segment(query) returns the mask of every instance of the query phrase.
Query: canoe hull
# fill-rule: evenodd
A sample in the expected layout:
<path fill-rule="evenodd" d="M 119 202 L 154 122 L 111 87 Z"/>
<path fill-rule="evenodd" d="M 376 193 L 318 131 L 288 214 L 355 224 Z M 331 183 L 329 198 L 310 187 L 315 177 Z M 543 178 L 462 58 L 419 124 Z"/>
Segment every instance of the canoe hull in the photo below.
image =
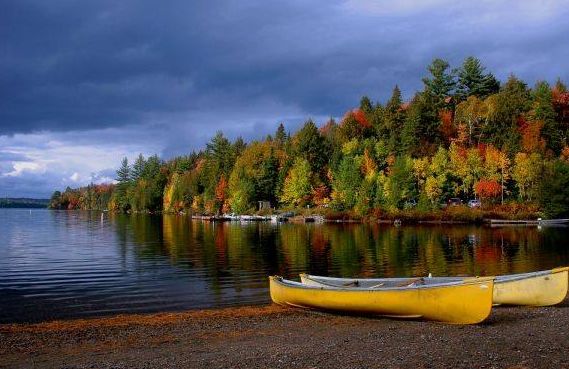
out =
<path fill-rule="evenodd" d="M 480 279 L 474 281 L 437 287 L 433 286 L 414 288 L 393 288 L 380 290 L 366 289 L 344 289 L 306 286 L 301 284 L 283 280 L 278 277 L 270 277 L 270 292 L 272 300 L 276 303 L 284 305 L 361 314 L 373 314 L 397 317 L 422 317 L 426 319 L 457 324 L 475 324 L 481 322 L 487 318 L 491 312 L 493 284 L 492 278 Z"/>
<path fill-rule="evenodd" d="M 530 278 L 503 281 L 497 280 L 494 290 L 494 304 L 518 305 L 539 306 L 551 306 L 561 303 L 567 295 L 569 280 L 568 272 L 569 268 L 558 268 L 551 270 L 551 273 L 538 275 Z"/>
<path fill-rule="evenodd" d="M 561 303 L 567 296 L 569 284 L 569 267 L 563 267 L 550 270 L 537 272 L 500 276 L 495 277 L 493 293 L 493 304 L 516 305 L 539 306 L 551 306 Z M 405 281 L 412 281 L 413 278 L 358 279 L 331 278 L 325 277 L 318 277 L 301 274 L 302 283 L 314 286 L 329 286 L 335 284 L 339 285 L 356 281 L 364 282 L 371 285 L 386 282 L 405 283 Z M 431 277 L 433 278 L 424 278 L 429 281 L 440 283 L 463 281 L 469 279 L 464 277 Z"/>

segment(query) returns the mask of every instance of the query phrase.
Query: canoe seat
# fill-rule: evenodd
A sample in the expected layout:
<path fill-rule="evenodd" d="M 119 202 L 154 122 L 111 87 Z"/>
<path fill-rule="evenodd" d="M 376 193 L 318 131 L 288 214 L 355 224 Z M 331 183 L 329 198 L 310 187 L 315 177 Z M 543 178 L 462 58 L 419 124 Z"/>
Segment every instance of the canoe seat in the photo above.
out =
<path fill-rule="evenodd" d="M 358 287 L 359 285 L 359 281 L 357 280 L 353 281 L 351 281 L 343 284 L 342 286 L 345 287 Z"/>
<path fill-rule="evenodd" d="M 419 277 L 421 278 L 417 278 L 410 281 L 406 281 L 397 285 L 397 287 L 410 287 L 420 285 L 425 285 L 425 281 L 423 277 Z"/>

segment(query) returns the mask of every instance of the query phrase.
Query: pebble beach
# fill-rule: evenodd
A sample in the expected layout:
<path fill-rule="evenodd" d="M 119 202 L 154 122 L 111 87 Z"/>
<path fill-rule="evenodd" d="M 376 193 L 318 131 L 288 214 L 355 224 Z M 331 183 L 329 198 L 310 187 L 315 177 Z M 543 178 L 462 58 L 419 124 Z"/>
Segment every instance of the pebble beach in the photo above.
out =
<path fill-rule="evenodd" d="M 419 320 L 403 320 L 374 317 L 340 315 L 271 305 L 144 315 L 123 315 L 90 319 L 45 322 L 37 324 L 0 325 L 0 368 L 276 368 L 513 368 L 569 368 L 569 298 L 555 307 L 495 307 L 490 317 L 483 323 L 469 326 L 451 325 Z"/>

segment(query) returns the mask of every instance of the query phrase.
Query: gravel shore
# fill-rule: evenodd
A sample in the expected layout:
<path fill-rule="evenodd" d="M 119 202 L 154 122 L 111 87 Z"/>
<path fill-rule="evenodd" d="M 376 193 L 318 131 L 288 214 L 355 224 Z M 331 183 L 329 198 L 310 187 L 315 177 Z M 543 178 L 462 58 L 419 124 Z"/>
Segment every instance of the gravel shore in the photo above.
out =
<path fill-rule="evenodd" d="M 569 299 L 559 306 L 543 308 L 513 307 L 496 307 L 487 321 L 479 325 L 467 326 L 448 325 L 432 322 L 338 315 L 278 306 L 274 305 L 147 315 L 124 315 L 106 318 L 49 322 L 37 324 L 0 325 L 0 368 L 292 368 L 569 368 Z"/>

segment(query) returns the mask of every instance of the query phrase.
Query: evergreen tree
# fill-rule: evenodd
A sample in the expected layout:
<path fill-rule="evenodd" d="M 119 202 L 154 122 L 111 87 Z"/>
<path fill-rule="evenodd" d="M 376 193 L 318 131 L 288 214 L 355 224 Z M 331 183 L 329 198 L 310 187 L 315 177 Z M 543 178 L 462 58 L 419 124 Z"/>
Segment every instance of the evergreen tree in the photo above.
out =
<path fill-rule="evenodd" d="M 232 156 L 231 158 L 234 162 L 236 158 L 241 155 L 244 150 L 245 150 L 247 146 L 242 137 L 238 137 L 233 144 L 232 152 Z"/>
<path fill-rule="evenodd" d="M 542 178 L 540 188 L 539 199 L 546 216 L 550 218 L 569 217 L 569 163 L 560 160 L 556 160 L 548 165 L 545 170 L 545 174 Z"/>
<path fill-rule="evenodd" d="M 328 161 L 329 149 L 327 143 L 312 120 L 308 120 L 293 138 L 295 149 L 295 156 L 305 158 L 310 165 L 310 167 L 313 173 L 320 173 Z"/>
<path fill-rule="evenodd" d="M 391 98 L 388 101 L 383 112 L 383 119 L 380 137 L 378 138 L 387 140 L 390 152 L 396 152 L 398 148 L 401 129 L 402 129 L 405 116 L 402 110 L 402 99 L 401 92 L 398 86 L 396 85 L 393 90 Z"/>
<path fill-rule="evenodd" d="M 271 147 L 270 155 L 261 165 L 259 177 L 256 182 L 256 189 L 257 199 L 260 201 L 270 201 L 273 206 L 276 205 L 276 192 L 279 175 L 278 168 L 278 160 L 274 153 L 274 151 Z"/>
<path fill-rule="evenodd" d="M 154 154 L 147 159 L 145 163 L 142 171 L 139 178 L 150 179 L 152 179 L 156 177 L 160 174 L 160 170 L 162 165 L 162 162 L 158 155 Z"/>
<path fill-rule="evenodd" d="M 131 180 L 135 181 L 141 178 L 144 172 L 146 162 L 144 156 L 141 154 L 139 154 L 134 163 L 130 172 L 130 174 Z"/>
<path fill-rule="evenodd" d="M 543 122 L 542 134 L 546 141 L 547 148 L 551 149 L 557 157 L 563 148 L 562 133 L 559 124 L 556 120 L 557 116 L 553 106 L 552 93 L 549 84 L 544 81 L 539 81 L 536 85 L 533 91 L 533 104 L 532 115 L 535 120 Z"/>
<path fill-rule="evenodd" d="M 394 114 L 401 110 L 400 109 L 402 104 L 402 95 L 398 85 L 396 85 L 393 90 L 390 98 L 387 103 L 385 108 L 387 113 L 388 112 L 392 114 Z"/>
<path fill-rule="evenodd" d="M 474 95 L 480 98 L 485 98 L 490 95 L 499 91 L 499 81 L 490 73 L 485 73 L 485 67 L 483 67 L 479 59 L 472 57 L 467 57 L 460 68 L 456 72 L 458 78 L 457 89 L 457 95 L 460 100 L 464 100 L 470 96 Z"/>
<path fill-rule="evenodd" d="M 443 106 L 446 98 L 452 95 L 456 86 L 456 80 L 454 75 L 449 70 L 449 63 L 446 61 L 438 58 L 433 60 L 433 62 L 427 68 L 431 76 L 422 79 L 425 86 L 425 92 L 434 96 L 436 100 L 437 106 L 439 108 Z"/>
<path fill-rule="evenodd" d="M 234 161 L 233 149 L 231 144 L 221 131 L 218 131 L 209 143 L 206 144 L 206 153 L 209 159 L 213 161 L 220 172 L 220 174 L 230 175 L 231 171 Z"/>
<path fill-rule="evenodd" d="M 130 174 L 130 168 L 128 162 L 128 158 L 124 157 L 122 160 L 120 168 L 116 171 L 117 176 L 116 180 L 117 180 L 119 184 L 128 184 L 131 179 Z"/>
<path fill-rule="evenodd" d="M 421 156 L 431 154 L 438 146 L 440 142 L 440 122 L 437 111 L 434 95 L 423 93 L 417 93 L 409 105 L 403 127 L 400 132 L 399 142 L 400 148 L 397 153 L 402 154 L 406 153 Z"/>
<path fill-rule="evenodd" d="M 285 130 L 283 123 L 280 123 L 275 134 L 274 139 L 274 140 L 278 146 L 278 147 L 282 148 L 287 140 L 288 140 L 288 136 Z"/>
<path fill-rule="evenodd" d="M 368 96 L 363 96 L 360 101 L 360 105 L 359 109 L 365 113 L 367 115 L 371 114 L 373 111 L 374 110 L 373 105 L 371 101 Z"/>
<path fill-rule="evenodd" d="M 127 196 L 127 192 L 129 188 L 131 181 L 130 172 L 130 168 L 128 162 L 128 160 L 125 156 L 122 160 L 120 168 L 116 171 L 117 177 L 116 179 L 118 183 L 117 186 L 116 195 L 117 205 L 121 211 L 127 211 L 130 207 L 129 200 Z"/>
<path fill-rule="evenodd" d="M 411 104 L 402 129 L 400 137 L 400 150 L 398 150 L 398 154 L 407 154 L 411 155 L 416 154 L 420 152 L 419 141 L 419 128 L 421 124 L 422 117 L 421 116 L 421 112 L 419 104 Z"/>

